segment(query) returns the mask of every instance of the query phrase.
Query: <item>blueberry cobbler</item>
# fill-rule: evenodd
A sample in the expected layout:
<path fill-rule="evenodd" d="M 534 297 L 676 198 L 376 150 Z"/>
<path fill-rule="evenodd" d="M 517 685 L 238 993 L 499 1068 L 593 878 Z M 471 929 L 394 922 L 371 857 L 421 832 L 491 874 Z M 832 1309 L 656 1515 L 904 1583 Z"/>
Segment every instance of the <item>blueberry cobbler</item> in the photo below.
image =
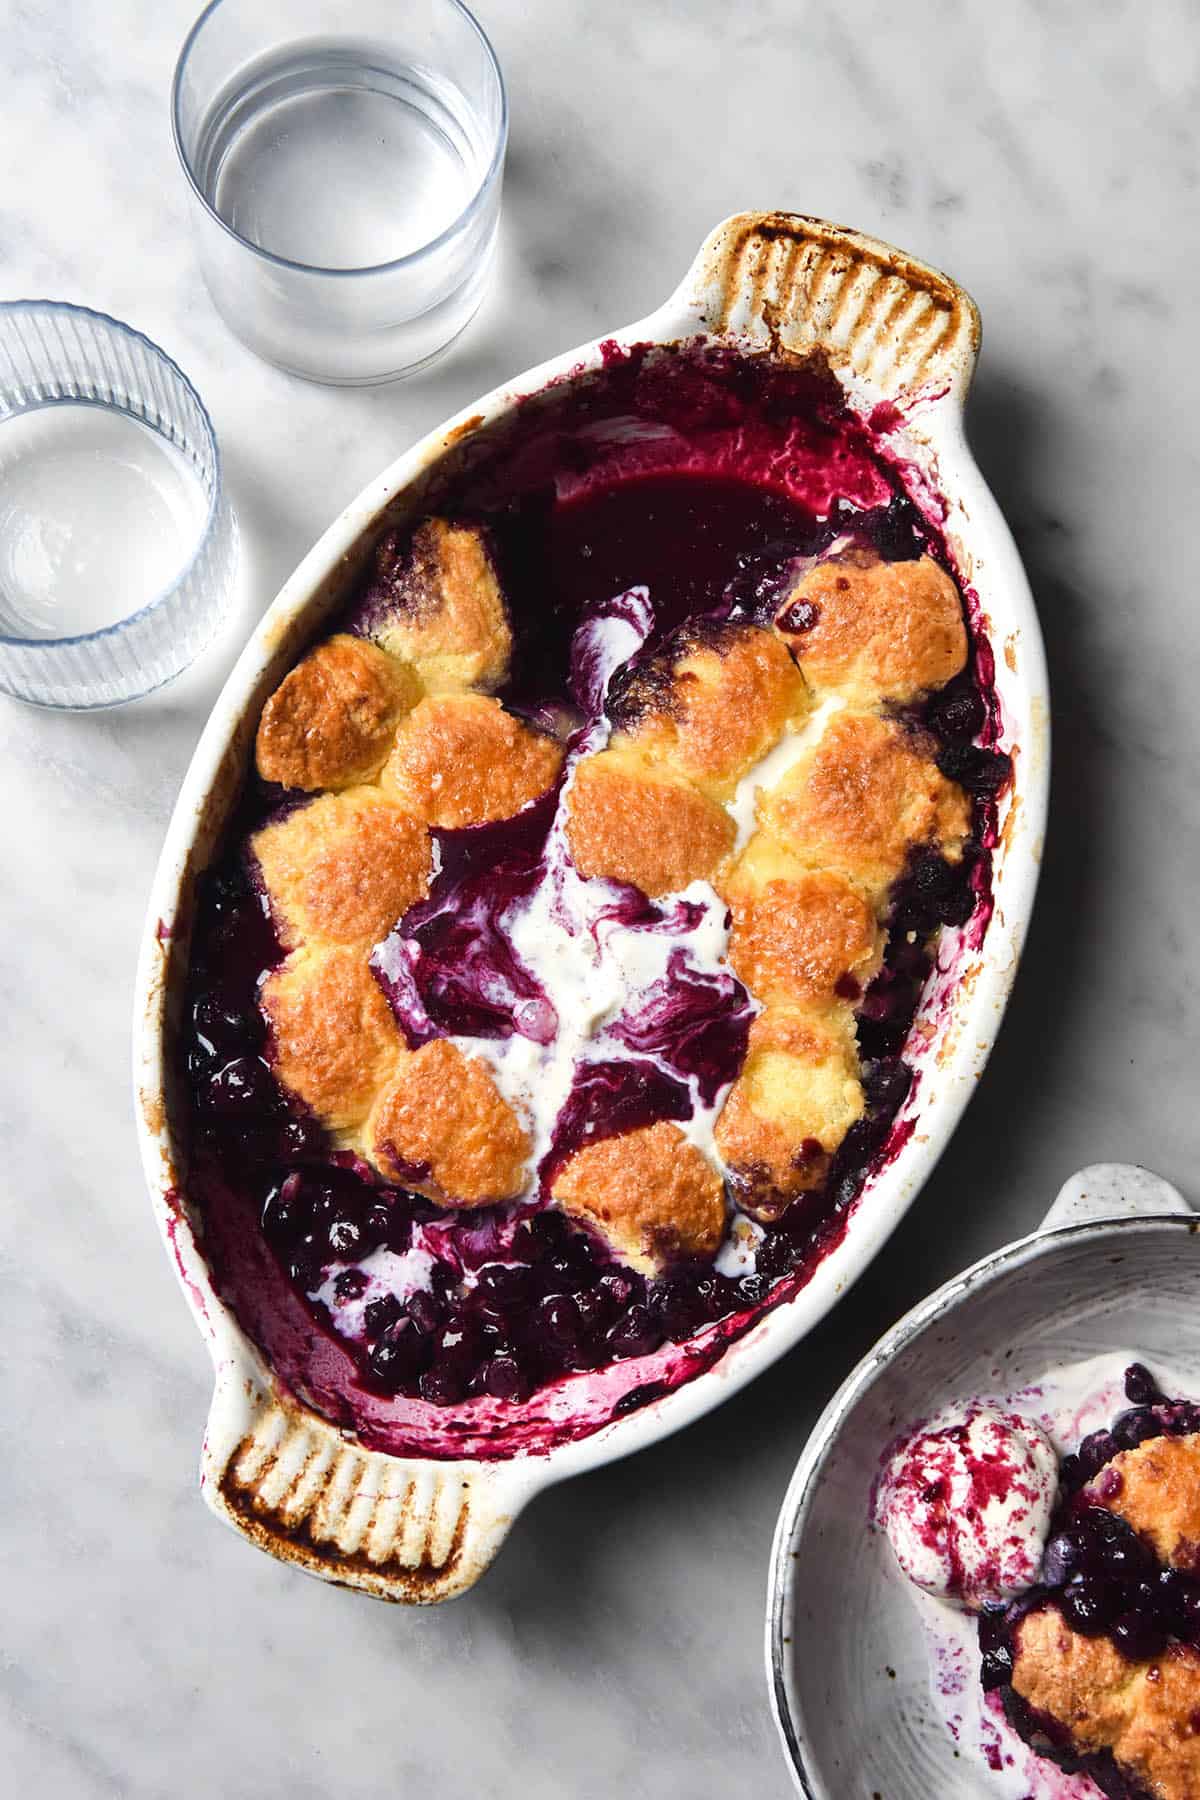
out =
<path fill-rule="evenodd" d="M 977 1675 L 985 1706 L 1065 1781 L 1044 1791 L 1074 1796 L 1099 1792 L 1116 1800 L 1196 1800 L 1200 1793 L 1200 1403 L 1167 1398 L 1145 1366 L 1134 1362 L 1124 1371 L 1125 1409 L 1065 1451 L 1051 1411 L 1035 1418 L 981 1402 L 923 1428 L 891 1453 L 876 1495 L 875 1516 L 905 1574 L 928 1594 L 978 1615 Z M 996 1731 L 983 1740 L 993 1769 L 1012 1769 Z M 1046 1404 L 1045 1388 L 1022 1396 Z M 1025 1771 L 1018 1790 L 1029 1793 Z"/>
<path fill-rule="evenodd" d="M 191 1152 L 187 1189 L 217 1281 L 282 1381 L 370 1445 L 497 1455 L 596 1428 L 710 1364 L 762 1309 L 792 1295 L 840 1235 L 866 1174 L 903 1141 L 909 1029 L 937 951 L 985 928 L 998 795 L 1007 781 L 987 645 L 959 591 L 934 502 L 911 498 L 885 422 L 863 419 L 822 365 L 685 348 L 612 352 L 603 371 L 542 395 L 431 471 L 416 511 L 380 536 L 351 604 L 264 701 L 246 790 L 196 903 L 184 1041 Z"/>

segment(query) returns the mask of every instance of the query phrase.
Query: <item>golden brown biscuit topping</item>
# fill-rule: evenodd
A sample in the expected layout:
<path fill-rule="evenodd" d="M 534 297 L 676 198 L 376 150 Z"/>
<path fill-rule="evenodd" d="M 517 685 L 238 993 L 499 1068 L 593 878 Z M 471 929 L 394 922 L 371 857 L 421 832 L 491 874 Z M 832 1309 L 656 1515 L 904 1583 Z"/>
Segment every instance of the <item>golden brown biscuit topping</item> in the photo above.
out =
<path fill-rule="evenodd" d="M 581 875 L 630 883 L 651 897 L 686 888 L 694 880 L 711 878 L 732 847 L 737 832 L 727 811 L 685 781 L 625 750 L 613 748 L 579 762 L 567 798 L 567 837 L 573 862 Z"/>
<path fill-rule="evenodd" d="M 715 1140 L 741 1206 L 763 1218 L 775 1217 L 797 1195 L 818 1186 L 828 1171 L 830 1157 L 865 1107 L 850 1024 L 841 1030 L 793 1007 L 770 1006 L 751 1025 L 746 1058 L 716 1125 Z"/>
<path fill-rule="evenodd" d="M 1160 1561 L 1200 1574 L 1200 1433 L 1181 1437 L 1163 1436 L 1148 1439 L 1135 1448 L 1118 1453 L 1106 1466 L 1105 1475 L 1119 1483 L 1114 1494 L 1097 1501 L 1119 1516 L 1152 1545 Z"/>
<path fill-rule="evenodd" d="M 808 572 L 787 597 L 777 616 L 777 627 L 810 680 L 818 687 L 843 693 L 853 705 L 871 706 L 886 698 L 905 704 L 922 692 L 945 685 L 965 667 L 968 645 L 960 598 L 951 577 L 930 558 L 890 563 L 859 552 L 826 560 Z"/>
<path fill-rule="evenodd" d="M 514 1198 L 526 1184 L 530 1139 L 483 1063 L 442 1038 L 404 1056 L 392 1081 L 379 1096 L 365 1130 L 367 1152 L 385 1177 L 453 1206 L 476 1206 Z"/>
<path fill-rule="evenodd" d="M 552 785 L 561 770 L 564 752 L 558 743 L 507 713 L 498 701 L 474 693 L 438 694 L 422 700 L 402 723 L 381 778 L 383 788 L 408 812 L 436 827 L 459 828 L 511 817 Z"/>
<path fill-rule="evenodd" d="M 1195 1800 L 1200 1793 L 1200 1652 L 1178 1644 L 1150 1663 L 1129 1662 L 1105 1636 L 1085 1637 L 1069 1627 L 1056 1607 L 1046 1606 L 1027 1615 L 1015 1632 L 1014 1689 L 1034 1709 L 1066 1725 L 1077 1748 L 1089 1752 L 1110 1751 L 1120 1767 L 1157 1800 Z"/>
<path fill-rule="evenodd" d="M 256 833 L 250 842 L 257 857 L 280 939 L 288 947 L 308 938 L 370 949 L 412 905 L 427 895 L 433 859 L 429 829 L 371 787 L 318 797 Z"/>
<path fill-rule="evenodd" d="M 957 857 L 969 826 L 968 799 L 901 724 L 866 708 L 945 681 L 962 666 L 966 642 L 956 590 L 935 563 L 887 564 L 852 554 L 817 566 L 790 596 L 776 631 L 742 620 L 682 629 L 624 682 L 609 746 L 578 761 L 565 792 L 565 835 L 579 874 L 632 884 L 652 899 L 709 880 L 730 907 L 729 965 L 766 1010 L 753 1022 L 746 1059 L 717 1123 L 714 1139 L 740 1203 L 766 1220 L 825 1179 L 835 1150 L 864 1109 L 850 1006 L 881 964 L 884 897 L 915 846 Z M 260 774 L 293 787 L 337 789 L 261 829 L 252 841 L 279 933 L 293 953 L 262 987 L 279 1077 L 335 1131 L 351 1134 L 383 1174 L 453 1206 L 514 1198 L 530 1181 L 531 1138 L 483 1062 L 443 1038 L 409 1051 L 366 962 L 371 949 L 428 890 L 434 865 L 430 832 L 508 819 L 552 787 L 564 768 L 561 744 L 515 717 L 485 691 L 505 679 L 513 640 L 507 610 L 485 540 L 477 530 L 430 518 L 401 555 L 395 535 L 379 546 L 363 638 L 334 635 L 296 667 L 266 704 L 257 742 Z M 660 1123 L 577 1151 L 555 1181 L 555 1199 L 590 1222 L 635 1268 L 658 1269 L 670 1254 L 711 1254 L 725 1229 L 721 1180 L 674 1124 Z M 724 802 L 785 736 L 808 729 L 786 774 L 757 797 L 759 828 L 733 863 L 736 823 Z M 814 702 L 835 693 L 852 706 L 814 718 Z"/>
<path fill-rule="evenodd" d="M 761 832 L 756 834 L 720 888 L 732 911 L 728 956 L 731 967 L 753 994 L 765 1001 L 826 1009 L 858 996 L 878 966 L 883 942 L 873 909 L 861 891 L 840 874 L 808 869 L 791 858 L 774 839 Z"/>
<path fill-rule="evenodd" d="M 377 547 L 372 635 L 385 650 L 415 665 L 427 690 L 478 688 L 490 691 L 500 687 L 507 674 L 513 642 L 507 608 L 487 546 L 480 531 L 433 517 L 418 527 L 406 556 L 399 554 L 394 534 Z"/>
<path fill-rule="evenodd" d="M 415 703 L 421 690 L 413 669 L 389 656 L 365 640 L 340 633 L 319 645 L 285 677 L 264 706 L 256 738 L 256 765 L 262 778 L 292 789 L 344 788 L 374 778 L 385 760 L 399 720 Z"/>
<path fill-rule="evenodd" d="M 729 798 L 741 776 L 770 750 L 786 730 L 797 725 L 811 709 L 812 699 L 808 686 L 781 639 L 753 623 L 736 623 L 680 633 L 671 647 L 641 667 L 623 692 L 619 710 L 620 736 L 653 761 L 662 761 L 716 798 Z"/>
<path fill-rule="evenodd" d="M 723 1184 L 707 1160 L 674 1123 L 662 1121 L 588 1146 L 571 1156 L 553 1181 L 553 1197 L 562 1208 L 595 1228 L 624 1262 L 639 1272 L 653 1274 L 678 1256 L 711 1256 L 724 1236 L 726 1217 Z"/>
<path fill-rule="evenodd" d="M 900 875 L 911 849 L 924 845 L 955 861 L 970 830 L 970 805 L 964 791 L 941 774 L 934 761 L 898 723 L 870 714 L 845 711 L 836 714 L 811 752 L 793 766 L 773 791 L 759 798 L 761 824 L 806 866 L 838 871 L 880 894 Z"/>
<path fill-rule="evenodd" d="M 281 1082 L 301 1099 L 334 1132 L 350 1130 L 365 1120 L 380 1086 L 386 1080 L 403 1048 L 393 1015 L 360 950 L 354 947 L 299 948 L 266 979 L 260 993 L 260 1003 L 271 1028 L 275 1071 Z"/>

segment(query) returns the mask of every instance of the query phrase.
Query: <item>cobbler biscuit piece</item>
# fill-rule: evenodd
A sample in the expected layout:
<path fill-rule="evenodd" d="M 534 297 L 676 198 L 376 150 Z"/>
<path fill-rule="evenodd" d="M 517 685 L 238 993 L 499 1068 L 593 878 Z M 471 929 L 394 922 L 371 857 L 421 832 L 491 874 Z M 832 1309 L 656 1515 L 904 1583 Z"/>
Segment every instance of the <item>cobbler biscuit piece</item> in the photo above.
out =
<path fill-rule="evenodd" d="M 727 955 L 733 970 L 759 1000 L 826 1009 L 855 999 L 879 967 L 883 940 L 873 909 L 861 891 L 840 874 L 804 868 L 769 834 L 757 831 L 720 887 L 732 919 Z"/>
<path fill-rule="evenodd" d="M 268 976 L 260 991 L 260 1003 L 272 1032 L 275 1075 L 333 1131 L 347 1131 L 361 1124 L 370 1110 L 377 1090 L 390 1073 L 404 1048 L 390 1009 L 359 948 L 338 947 L 301 948 Z"/>
<path fill-rule="evenodd" d="M 751 1025 L 746 1058 L 718 1120 L 714 1137 L 740 1207 L 766 1220 L 777 1216 L 795 1196 L 820 1185 L 828 1172 L 831 1156 L 865 1108 L 851 1035 L 793 1008 L 769 1007 Z"/>
<path fill-rule="evenodd" d="M 885 697 L 907 703 L 920 693 L 943 686 L 966 666 L 968 643 L 959 594 L 949 575 L 929 557 L 903 562 L 882 562 L 871 553 L 854 552 L 819 563 L 794 587 L 776 616 L 776 625 L 814 686 L 842 692 L 852 703 L 869 707 Z"/>
<path fill-rule="evenodd" d="M 494 691 L 506 679 L 512 648 L 512 630 L 495 569 L 480 531 L 432 517 L 417 528 L 407 553 L 401 553 L 398 533 L 384 538 L 375 551 L 375 573 L 363 604 L 365 630 L 386 650 L 415 664 L 427 689 L 435 691 L 478 687 Z"/>
<path fill-rule="evenodd" d="M 413 669 L 362 639 L 339 633 L 322 643 L 292 670 L 266 702 L 255 742 L 258 773 L 265 779 L 293 789 L 343 788 L 375 777 L 388 754 L 398 722 L 419 698 L 420 686 Z"/>
<path fill-rule="evenodd" d="M 911 848 L 926 844 L 951 860 L 957 860 L 970 827 L 970 806 L 964 790 L 945 778 L 917 740 L 894 721 L 864 713 L 840 712 L 833 717 L 818 742 L 789 769 L 776 788 L 758 796 L 760 822 L 806 866 L 838 870 L 879 895 L 900 875 Z"/>
<path fill-rule="evenodd" d="M 1118 1454 L 1105 1468 L 1120 1477 L 1120 1488 L 1111 1498 L 1090 1497 L 1119 1516 L 1151 1544 L 1160 1560 L 1200 1575 L 1200 1433 L 1182 1437 L 1159 1436 Z"/>
<path fill-rule="evenodd" d="M 782 639 L 750 622 L 685 627 L 659 654 L 638 669 L 613 706 L 613 720 L 623 737 L 653 761 L 663 761 L 718 799 L 730 797 L 740 777 L 770 750 L 786 730 L 807 715 L 812 703 L 808 687 Z"/>
<path fill-rule="evenodd" d="M 1200 1793 L 1200 1720 L 1197 1716 L 1197 1697 L 1200 1692 L 1200 1652 L 1178 1644 L 1150 1663 L 1128 1662 L 1106 1636 L 1085 1637 L 1072 1630 L 1050 1604 L 1027 1615 L 1016 1631 L 1013 1687 L 1035 1710 L 1048 1714 L 1067 1728 L 1077 1749 L 1093 1753 L 1108 1750 L 1131 1782 L 1161 1800 L 1195 1800 Z"/>
<path fill-rule="evenodd" d="M 526 1184 L 531 1140 L 482 1061 L 440 1038 L 403 1057 L 397 1072 L 376 1103 L 365 1130 L 366 1152 L 384 1176 L 450 1206 L 469 1207 L 516 1198 Z"/>
<path fill-rule="evenodd" d="M 682 1256 L 712 1256 L 724 1235 L 726 1217 L 723 1184 L 703 1155 L 673 1122 L 660 1122 L 584 1147 L 568 1159 L 553 1183 L 553 1198 L 565 1211 L 595 1228 L 618 1257 L 630 1267 L 648 1275 L 657 1274 L 672 1260 Z"/>
<path fill-rule="evenodd" d="M 1038 1710 L 1047 1712 L 1069 1729 L 1080 1749 L 1093 1750 L 1112 1746 L 1125 1727 L 1132 1699 L 1130 1691 L 1139 1677 L 1139 1666 L 1125 1659 L 1107 1636 L 1084 1637 L 1070 1628 L 1056 1607 L 1049 1604 L 1027 1615 L 1015 1632 L 1012 1685 L 1017 1693 Z"/>
<path fill-rule="evenodd" d="M 370 787 L 344 793 L 323 795 L 256 833 L 251 840 L 280 937 L 288 946 L 310 938 L 367 948 L 379 941 L 408 909 L 427 894 L 433 853 L 427 828 Z"/>
<path fill-rule="evenodd" d="M 579 874 L 632 884 L 651 897 L 685 888 L 694 880 L 711 878 L 731 849 L 736 835 L 734 822 L 722 807 L 664 768 L 654 767 L 626 749 L 612 748 L 579 762 L 567 798 L 567 840 Z"/>
<path fill-rule="evenodd" d="M 1177 1643 L 1143 1672 L 1136 1689 L 1138 1703 L 1113 1751 L 1119 1766 L 1133 1773 L 1137 1781 L 1160 1800 L 1197 1800 L 1200 1790 L 1200 1651 Z"/>
<path fill-rule="evenodd" d="M 437 827 L 456 828 L 509 818 L 552 786 L 561 768 L 564 753 L 558 743 L 507 713 L 498 701 L 484 696 L 463 693 L 434 695 L 421 701 L 401 725 L 380 782 L 403 809 Z"/>

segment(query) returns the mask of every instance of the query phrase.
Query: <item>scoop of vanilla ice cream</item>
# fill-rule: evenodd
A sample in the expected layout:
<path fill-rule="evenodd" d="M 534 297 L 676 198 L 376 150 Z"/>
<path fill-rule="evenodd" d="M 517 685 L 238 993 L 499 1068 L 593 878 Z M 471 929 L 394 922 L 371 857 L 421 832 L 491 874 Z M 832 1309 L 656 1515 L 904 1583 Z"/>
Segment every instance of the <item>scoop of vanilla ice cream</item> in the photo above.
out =
<path fill-rule="evenodd" d="M 977 1404 L 957 1416 L 925 1428 L 892 1454 L 878 1487 L 875 1522 L 886 1533 L 901 1570 L 915 1584 L 930 1594 L 974 1610 L 986 1602 L 1007 1600 L 1036 1582 L 1058 1489 L 1059 1470 L 1056 1452 L 1040 1428 L 1026 1418 Z"/>

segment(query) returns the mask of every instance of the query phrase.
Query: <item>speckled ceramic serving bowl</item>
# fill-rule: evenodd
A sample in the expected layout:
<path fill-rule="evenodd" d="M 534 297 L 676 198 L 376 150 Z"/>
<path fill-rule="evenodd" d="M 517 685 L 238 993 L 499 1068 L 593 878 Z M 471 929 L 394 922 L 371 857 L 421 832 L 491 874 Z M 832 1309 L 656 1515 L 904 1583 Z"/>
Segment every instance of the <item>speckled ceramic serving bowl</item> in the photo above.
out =
<path fill-rule="evenodd" d="M 887 1795 L 887 1800 L 923 1800 L 952 1793 L 956 1800 L 992 1800 L 1011 1791 L 952 1737 L 931 1693 L 929 1653 L 920 1611 L 882 1536 L 867 1529 L 871 1494 L 885 1447 L 905 1426 L 979 1394 L 1018 1391 L 1055 1366 L 1131 1348 L 1146 1360 L 1200 1375 L 1200 1222 L 1177 1190 L 1142 1168 L 1097 1164 L 1067 1182 L 1037 1233 L 1000 1249 L 939 1289 L 884 1336 L 835 1394 L 805 1447 L 781 1510 L 772 1555 L 766 1634 L 767 1671 L 774 1713 L 797 1788 L 809 1800 Z M 1044 1792 L 1061 1791 L 1048 1769 Z"/>
<path fill-rule="evenodd" d="M 1037 880 L 1048 779 L 1047 697 L 1042 646 L 1029 590 L 1009 534 L 964 442 L 963 409 L 978 347 L 978 315 L 969 297 L 943 276 L 880 242 L 800 216 L 752 213 L 730 219 L 709 237 L 681 286 L 650 318 L 536 369 L 471 406 L 392 465 L 334 523 L 283 588 L 236 665 L 202 736 L 172 820 L 153 890 L 137 982 L 135 1082 L 146 1171 L 162 1232 L 216 1367 L 216 1387 L 204 1444 L 201 1483 L 211 1506 L 253 1542 L 315 1573 L 395 1600 L 434 1601 L 466 1589 L 489 1564 L 513 1519 L 537 1489 L 655 1442 L 731 1395 L 809 1331 L 881 1248 L 939 1157 L 987 1059 L 1013 979 Z M 930 984 L 915 1026 L 919 1074 L 900 1148 L 866 1186 L 842 1238 L 795 1297 L 764 1314 L 706 1370 L 656 1401 L 547 1452 L 488 1462 L 400 1458 L 363 1448 L 278 1385 L 214 1288 L 200 1247 L 201 1222 L 188 1203 L 185 1153 L 173 1127 L 173 1046 L 185 973 L 195 877 L 208 863 L 245 772 L 262 701 L 346 596 L 381 532 L 418 511 L 430 474 L 546 384 L 599 370 L 619 346 L 693 339 L 755 350 L 824 353 L 857 409 L 883 408 L 893 449 L 939 514 L 975 616 L 994 649 L 1003 746 L 1014 752 L 1015 780 L 1002 801 L 993 875 L 994 911 L 983 939 L 967 930 Z"/>

